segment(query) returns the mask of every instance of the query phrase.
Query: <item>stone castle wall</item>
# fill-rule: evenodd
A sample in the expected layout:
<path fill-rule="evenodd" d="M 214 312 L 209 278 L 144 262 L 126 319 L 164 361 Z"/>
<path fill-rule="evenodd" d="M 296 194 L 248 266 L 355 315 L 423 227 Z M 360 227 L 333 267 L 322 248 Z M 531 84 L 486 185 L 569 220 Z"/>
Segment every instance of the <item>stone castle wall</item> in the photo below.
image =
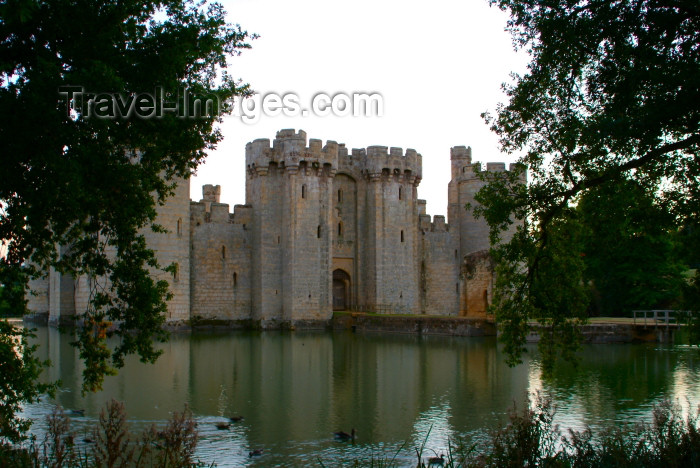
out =
<path fill-rule="evenodd" d="M 48 316 L 49 310 L 49 293 L 50 275 L 46 274 L 45 276 L 30 280 L 29 283 L 29 288 L 30 292 L 26 295 L 27 301 L 27 308 L 34 313 Z"/>
<path fill-rule="evenodd" d="M 251 314 L 251 291 L 250 272 L 251 268 L 250 231 L 246 228 L 250 221 L 249 207 L 237 206 L 235 215 L 230 214 L 228 205 L 203 199 L 199 202 L 192 202 L 190 206 L 191 251 L 191 317 L 207 320 L 248 320 Z"/>
<path fill-rule="evenodd" d="M 174 274 L 159 270 L 152 270 L 153 277 L 158 280 L 167 280 L 173 297 L 168 303 L 168 314 L 166 318 L 169 321 L 186 321 L 190 319 L 190 280 L 191 276 L 190 267 L 190 218 L 189 214 L 190 198 L 190 185 L 189 180 L 179 179 L 177 183 L 174 193 L 165 204 L 157 207 L 157 214 L 156 223 L 164 227 L 168 231 L 163 233 L 154 232 L 148 228 L 143 231 L 148 246 L 156 252 L 156 257 L 161 269 L 173 264 L 176 270 Z"/>
<path fill-rule="evenodd" d="M 460 291 L 463 287 L 460 283 L 458 249 L 459 239 L 446 223 L 444 216 L 436 216 L 432 223 L 429 215 L 422 214 L 419 218 L 422 243 L 421 254 L 421 291 L 423 299 L 422 313 L 434 315 L 458 315 Z"/>
<path fill-rule="evenodd" d="M 465 257 L 461 269 L 461 274 L 463 281 L 463 287 L 460 304 L 460 315 L 476 318 L 486 318 L 489 316 L 488 307 L 491 303 L 493 295 L 494 277 L 494 268 L 488 250 L 473 252 Z"/>
<path fill-rule="evenodd" d="M 457 147 L 451 148 L 452 178 L 448 187 L 448 223 L 442 215 L 432 219 L 425 211 L 425 201 L 417 199 L 417 188 L 422 177 L 422 157 L 415 150 L 377 146 L 348 150 L 344 144 L 307 138 L 305 131 L 281 130 L 274 140 L 258 139 L 246 145 L 246 205 L 236 205 L 232 214 L 228 205 L 220 202 L 221 186 L 205 185 L 201 201 L 189 201 L 189 180 L 179 181 L 174 196 L 159 208 L 156 222 L 170 231 L 166 233 L 145 232 L 149 246 L 155 250 L 161 266 L 176 265 L 176 274 L 154 271 L 156 277 L 168 280 L 174 297 L 168 303 L 168 321 L 180 323 L 190 321 L 253 322 L 264 328 L 288 325 L 328 322 L 334 309 L 355 309 L 381 313 L 484 317 L 493 286 L 493 271 L 488 254 L 488 230 L 484 220 L 476 220 L 465 208 L 485 182 L 476 177 L 480 167 L 472 163 L 471 148 Z M 51 272 L 46 279 L 32 282 L 39 292 L 29 300 L 31 309 L 47 309 L 55 318 L 78 313 L 87 305 L 90 285 L 84 277 L 77 280 Z M 503 163 L 488 163 L 487 170 L 496 175 L 505 171 Z"/>

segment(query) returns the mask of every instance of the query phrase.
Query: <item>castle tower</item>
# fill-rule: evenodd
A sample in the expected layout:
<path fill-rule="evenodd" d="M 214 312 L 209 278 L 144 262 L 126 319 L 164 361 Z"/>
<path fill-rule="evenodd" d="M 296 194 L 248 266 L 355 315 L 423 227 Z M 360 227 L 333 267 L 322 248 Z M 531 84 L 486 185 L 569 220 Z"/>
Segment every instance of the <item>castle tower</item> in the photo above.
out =
<path fill-rule="evenodd" d="M 460 176 L 471 170 L 472 160 L 472 152 L 471 147 L 457 146 L 450 149 L 451 167 L 451 179 L 448 185 L 448 223 L 453 226 L 458 226 L 461 213 L 464 209 L 464 204 L 460 205 L 459 194 L 459 182 L 463 180 Z"/>
<path fill-rule="evenodd" d="M 331 203 L 332 182 L 337 168 L 338 145 L 330 140 L 323 148 L 321 141 L 312 139 L 306 147 L 306 133 L 302 131 L 280 130 L 270 148 L 269 140 L 256 140 L 246 146 L 247 180 L 246 197 L 253 210 L 253 231 L 252 298 L 253 318 L 263 325 L 277 321 L 293 324 L 300 320 L 326 320 L 330 318 L 331 308 Z"/>
<path fill-rule="evenodd" d="M 473 216 L 473 208 L 477 206 L 474 195 L 488 183 L 477 175 L 481 170 L 480 163 L 472 163 L 471 147 L 458 146 L 451 149 L 452 179 L 449 184 L 448 195 L 448 212 L 450 225 L 457 227 L 459 239 L 458 246 L 458 257 L 461 269 L 459 291 L 459 303 L 460 315 L 472 317 L 485 317 L 491 300 L 493 287 L 493 268 L 488 250 L 491 246 L 489 236 L 489 227 L 484 217 L 477 219 Z M 506 176 L 506 164 L 499 162 L 492 162 L 485 165 L 490 177 Z M 507 242 L 518 228 L 514 222 L 506 232 L 501 233 L 501 240 Z M 526 175 L 524 171 L 518 176 L 521 183 L 526 183 Z M 509 170 L 513 171 L 521 169 L 512 163 Z M 467 204 L 472 209 L 466 209 Z"/>
<path fill-rule="evenodd" d="M 364 251 L 365 299 L 367 308 L 398 313 L 420 313 L 420 308 L 418 255 L 419 251 L 417 213 L 417 188 L 422 176 L 421 156 L 414 150 L 408 149 L 404 155 L 402 148 L 388 148 L 383 146 L 372 146 L 367 148 L 365 156 L 366 197 L 365 220 L 366 231 Z"/>
<path fill-rule="evenodd" d="M 470 253 L 490 248 L 488 236 L 489 228 L 484 218 L 476 219 L 473 215 L 472 210 L 465 209 L 467 204 L 474 207 L 476 203 L 474 197 L 477 192 L 484 186 L 485 182 L 479 179 L 476 174 L 481 167 L 477 164 L 472 164 L 472 152 L 470 147 L 458 146 L 450 149 L 451 163 L 451 180 L 448 187 L 448 214 L 449 224 L 458 228 L 459 232 L 459 258 L 463 258 Z"/>
<path fill-rule="evenodd" d="M 476 219 L 473 215 L 473 209 L 468 210 L 464 207 L 468 204 L 473 208 L 479 204 L 475 201 L 475 194 L 488 183 L 477 176 L 482 169 L 480 163 L 463 166 L 457 177 L 450 182 L 449 194 L 451 213 L 458 220 L 460 236 L 460 250 L 461 258 L 474 252 L 491 248 L 489 237 L 489 226 L 483 217 Z M 506 164 L 501 162 L 488 162 L 485 169 L 491 176 L 506 175 Z M 501 241 L 508 241 L 515 232 L 517 226 L 514 222 L 506 232 L 501 233 Z M 526 183 L 526 174 L 523 170 L 519 175 L 519 179 L 522 183 Z M 510 171 L 521 171 L 520 167 L 515 164 L 510 164 Z M 460 157 L 461 150 L 457 150 L 457 158 L 453 157 L 453 167 L 456 159 Z M 453 154 L 456 148 L 452 148 Z"/>
<path fill-rule="evenodd" d="M 463 258 L 472 253 L 490 248 L 489 235 L 489 226 L 483 217 L 478 219 L 473 216 L 473 208 L 478 205 L 475 199 L 475 194 L 488 183 L 476 176 L 482 169 L 479 163 L 472 164 L 472 152 L 470 147 L 458 146 L 451 148 L 452 177 L 448 187 L 448 215 L 450 225 L 459 226 L 460 248 L 459 257 Z M 506 164 L 501 162 L 488 162 L 485 170 L 494 175 L 506 173 Z M 509 231 L 501 235 L 504 240 L 508 240 L 516 230 L 514 224 Z M 519 178 L 525 183 L 525 172 Z M 510 170 L 516 170 L 515 164 L 511 164 Z M 472 209 L 466 209 L 467 203 Z"/>

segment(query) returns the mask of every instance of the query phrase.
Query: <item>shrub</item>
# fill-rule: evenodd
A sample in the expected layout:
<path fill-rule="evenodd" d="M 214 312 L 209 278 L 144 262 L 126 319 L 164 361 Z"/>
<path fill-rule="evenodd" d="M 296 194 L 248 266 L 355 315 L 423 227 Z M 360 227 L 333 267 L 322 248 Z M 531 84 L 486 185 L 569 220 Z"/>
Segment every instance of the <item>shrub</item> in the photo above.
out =
<path fill-rule="evenodd" d="M 162 431 L 153 426 L 137 437 L 129 432 L 126 413 L 123 403 L 111 399 L 100 413 L 98 422 L 87 445 L 80 446 L 76 445 L 76 434 L 71 431 L 70 420 L 60 407 L 56 407 L 47 418 L 47 430 L 43 441 L 39 446 L 33 438 L 27 446 L 18 447 L 7 444 L 0 444 L 0 468 L 8 467 L 17 468 L 76 468 L 177 468 L 203 466 L 202 462 L 196 462 L 194 457 L 198 440 L 197 425 L 190 410 L 186 407 L 181 413 L 175 412 Z"/>

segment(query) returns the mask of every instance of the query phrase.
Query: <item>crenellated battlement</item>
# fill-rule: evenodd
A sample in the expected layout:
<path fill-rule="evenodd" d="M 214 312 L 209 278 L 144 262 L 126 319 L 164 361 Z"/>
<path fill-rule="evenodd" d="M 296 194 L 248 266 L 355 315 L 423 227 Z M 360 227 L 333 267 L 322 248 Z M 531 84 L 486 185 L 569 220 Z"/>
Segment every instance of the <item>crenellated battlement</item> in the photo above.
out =
<path fill-rule="evenodd" d="M 253 208 L 251 205 L 247 205 L 236 204 L 234 207 L 234 211 L 231 217 L 231 222 L 234 224 L 239 224 L 243 225 L 244 229 L 249 225 L 252 225 L 253 219 Z"/>
<path fill-rule="evenodd" d="M 192 226 L 197 227 L 201 225 L 210 223 L 219 224 L 227 224 L 231 222 L 231 215 L 229 205 L 224 203 L 209 202 L 204 200 L 198 202 L 192 201 L 190 203 L 190 216 Z"/>
<path fill-rule="evenodd" d="M 195 228 L 201 225 L 212 223 L 217 224 L 241 224 L 245 226 L 252 223 L 252 205 L 234 205 L 234 211 L 231 213 L 229 204 L 220 202 L 221 185 L 206 184 L 202 186 L 203 198 L 199 201 L 190 201 L 190 212 L 192 224 Z"/>
<path fill-rule="evenodd" d="M 471 147 L 459 146 L 455 146 L 450 149 L 450 154 L 451 160 L 466 160 L 467 164 L 470 164 L 472 159 L 472 151 Z"/>
<path fill-rule="evenodd" d="M 202 188 L 203 199 L 199 201 L 206 202 L 220 203 L 221 185 L 204 184 Z"/>
<path fill-rule="evenodd" d="M 266 175 L 270 165 L 273 164 L 291 171 L 297 171 L 300 166 L 306 165 L 311 167 L 328 169 L 331 174 L 337 171 L 339 146 L 337 142 L 329 140 L 324 147 L 320 139 L 310 139 L 307 147 L 307 134 L 302 130 L 285 129 L 277 132 L 276 138 L 271 143 L 269 139 L 258 139 L 246 144 L 246 166 L 249 174 Z"/>
<path fill-rule="evenodd" d="M 420 215 L 425 215 L 426 213 L 427 205 L 427 201 L 423 199 L 419 199 L 417 200 L 416 201 L 416 207 L 417 213 L 420 217 Z"/>
<path fill-rule="evenodd" d="M 522 165 L 515 163 L 511 163 L 506 170 L 506 163 L 502 162 L 488 162 L 487 161 L 485 171 L 480 162 L 462 165 L 455 172 L 454 159 L 452 171 L 453 173 L 453 179 L 457 179 L 459 181 L 468 181 L 475 180 L 482 181 L 477 174 L 484 172 L 484 171 L 495 175 L 500 173 L 504 174 L 508 172 L 518 172 L 520 180 L 524 182 L 526 181 L 526 171 L 524 171 Z"/>
<path fill-rule="evenodd" d="M 480 162 L 472 163 L 472 147 L 456 146 L 450 149 L 451 169 L 452 179 L 460 181 L 475 180 L 479 180 L 477 174 L 482 171 L 482 166 Z M 506 173 L 506 164 L 503 162 L 487 162 L 485 171 L 493 173 Z M 526 179 L 526 173 L 518 164 L 510 164 L 508 171 L 512 172 L 517 171 L 522 171 L 520 176 L 521 180 L 525 183 Z"/>
<path fill-rule="evenodd" d="M 446 222 L 445 215 L 435 215 L 432 219 L 430 214 L 419 214 L 419 229 L 424 232 L 449 232 L 449 226 Z"/>
<path fill-rule="evenodd" d="M 450 149 L 451 169 L 451 173 L 452 179 L 456 179 L 463 170 L 464 166 L 465 167 L 471 166 L 472 162 L 472 151 L 471 147 L 459 146 L 455 146 Z"/>
<path fill-rule="evenodd" d="M 377 145 L 359 149 L 354 148 L 349 156 L 345 157 L 352 159 L 351 163 L 356 162 L 362 173 L 372 180 L 376 180 L 387 179 L 391 177 L 403 177 L 403 180 L 417 186 L 422 178 L 422 156 L 413 149 L 408 149 L 404 152 L 402 148 L 381 146 Z"/>
<path fill-rule="evenodd" d="M 246 144 L 246 165 L 249 174 L 266 175 L 271 164 L 291 170 L 295 170 L 305 163 L 317 167 L 327 167 L 334 174 L 340 164 L 345 163 L 359 167 L 362 173 L 373 179 L 377 179 L 400 176 L 411 184 L 418 185 L 422 177 L 422 156 L 413 149 L 408 149 L 404 152 L 402 148 L 381 146 L 370 146 L 366 148 L 349 150 L 344 144 L 330 140 L 324 145 L 320 139 L 309 139 L 307 144 L 307 134 L 303 130 L 285 129 L 277 132 L 276 138 L 271 143 L 269 139 L 258 139 Z"/>

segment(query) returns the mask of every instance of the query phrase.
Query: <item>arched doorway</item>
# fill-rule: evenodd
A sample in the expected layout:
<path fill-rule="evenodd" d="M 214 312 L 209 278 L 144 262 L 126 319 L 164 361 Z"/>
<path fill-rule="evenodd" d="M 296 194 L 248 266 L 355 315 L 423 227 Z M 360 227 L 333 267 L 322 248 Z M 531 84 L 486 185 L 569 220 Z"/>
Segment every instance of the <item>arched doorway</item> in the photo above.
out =
<path fill-rule="evenodd" d="M 350 304 L 350 276 L 343 270 L 337 269 L 333 271 L 333 310 L 345 310 L 349 308 Z"/>

